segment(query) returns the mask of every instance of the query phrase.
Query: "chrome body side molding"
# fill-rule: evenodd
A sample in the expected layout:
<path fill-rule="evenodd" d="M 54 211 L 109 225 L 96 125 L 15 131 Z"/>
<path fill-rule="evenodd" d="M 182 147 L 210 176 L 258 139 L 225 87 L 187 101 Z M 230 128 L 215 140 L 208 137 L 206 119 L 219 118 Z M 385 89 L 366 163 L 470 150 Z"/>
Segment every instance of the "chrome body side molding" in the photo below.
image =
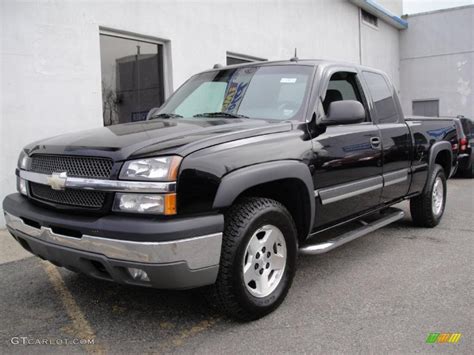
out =
<path fill-rule="evenodd" d="M 327 188 L 319 189 L 318 193 L 320 197 L 322 205 L 324 205 L 346 199 L 361 194 L 383 188 L 383 178 L 380 176 L 376 176 L 376 177 L 360 180 Z"/>
<path fill-rule="evenodd" d="M 384 187 L 389 186 L 407 181 L 408 177 L 409 169 L 402 169 L 396 171 L 383 174 Z"/>
<path fill-rule="evenodd" d="M 321 189 L 314 191 L 314 197 L 320 197 L 322 205 L 325 205 L 352 197 L 389 186 L 405 182 L 408 180 L 409 169 L 406 168 L 384 174 L 381 176 L 376 176 L 371 178 L 363 179 L 352 182 Z"/>

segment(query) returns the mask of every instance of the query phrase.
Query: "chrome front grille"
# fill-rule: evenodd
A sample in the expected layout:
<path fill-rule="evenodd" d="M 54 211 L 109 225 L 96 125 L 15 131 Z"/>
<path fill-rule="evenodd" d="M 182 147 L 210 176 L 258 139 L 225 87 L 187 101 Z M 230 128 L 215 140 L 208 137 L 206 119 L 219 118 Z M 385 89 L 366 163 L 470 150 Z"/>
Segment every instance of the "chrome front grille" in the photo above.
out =
<path fill-rule="evenodd" d="M 68 177 L 92 178 L 97 179 L 110 179 L 113 166 L 113 160 L 106 158 L 54 155 L 32 155 L 31 160 L 30 171 L 42 174 L 50 175 L 54 173 L 66 172 Z M 50 186 L 32 182 L 30 182 L 30 196 L 36 200 L 43 201 L 60 205 L 91 209 L 99 209 L 103 208 L 107 197 L 107 193 L 102 191 L 92 191 L 80 189 L 53 190 Z"/>
<path fill-rule="evenodd" d="M 31 165 L 30 170 L 34 172 L 45 174 L 49 174 L 63 172 L 67 172 L 68 176 L 76 177 L 99 178 L 106 179 L 110 178 L 113 165 L 113 160 L 105 158 L 84 157 L 53 155 L 33 155 L 31 159 Z"/>
<path fill-rule="evenodd" d="M 54 190 L 49 186 L 30 182 L 30 194 L 33 198 L 57 204 L 92 209 L 99 209 L 103 207 L 106 197 L 106 192 L 82 190 L 68 189 L 62 191 Z"/>

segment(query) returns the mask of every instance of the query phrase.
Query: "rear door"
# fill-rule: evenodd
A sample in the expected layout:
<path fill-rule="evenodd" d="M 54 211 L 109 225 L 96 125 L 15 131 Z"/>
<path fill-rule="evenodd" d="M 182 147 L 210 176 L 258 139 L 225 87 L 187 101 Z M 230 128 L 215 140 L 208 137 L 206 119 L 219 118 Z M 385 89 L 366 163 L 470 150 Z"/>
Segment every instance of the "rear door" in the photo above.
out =
<path fill-rule="evenodd" d="M 313 180 L 316 191 L 316 215 L 315 221 L 317 229 L 374 208 L 380 203 L 380 196 L 382 189 L 382 166 L 379 129 L 371 120 L 367 104 L 358 73 L 351 68 L 335 68 L 324 73 L 321 85 L 322 91 L 321 96 L 323 109 L 326 113 L 331 102 L 343 100 L 356 100 L 362 103 L 366 109 L 367 115 L 365 122 L 353 124 L 336 125 L 324 127 L 324 131 L 317 135 L 313 139 L 314 159 L 311 165 L 314 166 Z"/>
<path fill-rule="evenodd" d="M 381 136 L 383 176 L 384 185 L 380 202 L 385 203 L 404 197 L 408 192 L 411 177 L 412 143 L 411 135 L 407 124 L 404 119 L 397 95 L 392 85 L 387 77 L 383 73 L 372 71 L 362 71 L 362 77 L 364 78 L 368 93 L 371 98 L 370 111 L 374 121 L 380 132 Z"/>

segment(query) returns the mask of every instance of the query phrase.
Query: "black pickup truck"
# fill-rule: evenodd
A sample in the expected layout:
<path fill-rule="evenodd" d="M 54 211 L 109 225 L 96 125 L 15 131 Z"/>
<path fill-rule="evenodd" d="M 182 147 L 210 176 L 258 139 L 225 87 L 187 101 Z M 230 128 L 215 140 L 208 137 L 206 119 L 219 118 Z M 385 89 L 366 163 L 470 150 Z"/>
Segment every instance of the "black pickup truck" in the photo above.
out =
<path fill-rule="evenodd" d="M 390 206 L 408 198 L 414 224 L 425 227 L 436 227 L 444 212 L 447 188 L 446 179 L 452 174 L 456 161 L 450 141 L 456 132 L 452 121 L 405 120 L 394 88 L 384 73 L 367 67 L 326 61 L 293 59 L 286 61 L 255 63 L 217 68 L 195 75 L 185 83 L 158 109 L 151 110 L 146 121 L 100 128 L 41 140 L 25 147 L 20 155 L 16 172 L 18 192 L 5 197 L 3 205 L 7 228 L 18 242 L 30 252 L 57 265 L 98 278 L 131 285 L 178 289 L 202 287 L 206 296 L 229 315 L 244 320 L 257 319 L 277 308 L 286 296 L 294 276 L 298 254 L 321 254 L 403 217 L 403 212 Z M 361 226 L 329 238 L 324 233 L 361 220 Z"/>

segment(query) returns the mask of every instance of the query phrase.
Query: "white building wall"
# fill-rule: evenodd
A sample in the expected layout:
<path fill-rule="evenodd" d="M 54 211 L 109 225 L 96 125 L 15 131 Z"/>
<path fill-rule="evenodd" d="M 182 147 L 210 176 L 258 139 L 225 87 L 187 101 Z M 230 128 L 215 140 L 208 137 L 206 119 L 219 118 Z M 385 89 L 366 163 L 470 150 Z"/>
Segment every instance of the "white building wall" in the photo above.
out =
<path fill-rule="evenodd" d="M 43 138 L 77 130 L 102 126 L 102 112 L 99 26 L 167 40 L 172 66 L 172 82 L 175 89 L 191 75 L 220 63 L 225 64 L 227 51 L 262 57 L 270 60 L 291 58 L 297 46 L 299 57 L 331 59 L 359 63 L 359 8 L 345 0 L 247 1 L 240 0 L 163 1 L 25 1 L 3 0 L 0 4 L 1 39 L 0 58 L 1 62 L 0 175 L 0 201 L 9 193 L 15 191 L 14 171 L 18 154 L 24 145 Z M 387 71 L 398 85 L 398 31 L 379 20 L 379 30 L 362 28 L 362 63 Z M 3 213 L 0 213 L 0 228 L 3 224 Z M 400 4 L 402 0 L 390 0 Z"/>
<path fill-rule="evenodd" d="M 380 20 L 378 22 L 378 28 L 367 24 L 362 21 L 361 24 L 361 44 L 362 64 L 368 66 L 382 69 L 388 74 L 396 88 L 400 88 L 399 71 L 400 56 L 399 39 L 399 33 L 407 30 L 399 31 L 390 25 Z"/>
<path fill-rule="evenodd" d="M 458 8 L 438 11 L 410 16 L 407 18 L 409 26 L 408 31 L 401 31 L 401 64 L 400 71 L 402 107 L 407 114 L 412 114 L 412 100 L 439 99 L 439 112 L 441 116 L 455 116 L 459 114 L 474 118 L 474 6 Z"/>

